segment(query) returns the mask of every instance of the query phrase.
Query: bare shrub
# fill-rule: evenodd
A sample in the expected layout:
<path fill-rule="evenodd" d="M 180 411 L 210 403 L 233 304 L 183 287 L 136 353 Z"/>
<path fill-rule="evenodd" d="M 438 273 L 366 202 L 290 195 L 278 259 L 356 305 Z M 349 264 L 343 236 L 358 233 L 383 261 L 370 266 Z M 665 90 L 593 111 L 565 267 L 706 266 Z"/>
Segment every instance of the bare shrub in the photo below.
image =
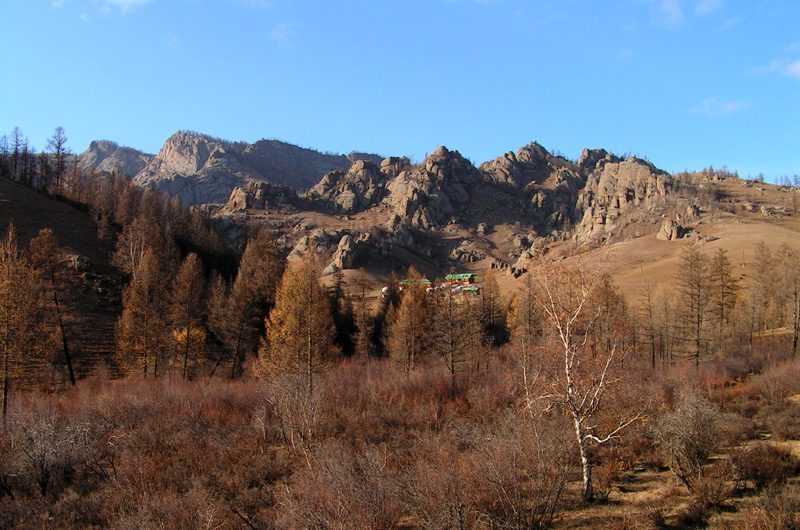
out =
<path fill-rule="evenodd" d="M 786 399 L 796 394 L 800 393 L 800 362 L 795 361 L 791 361 L 772 366 L 760 374 L 753 377 L 753 383 L 758 389 L 761 395 L 770 402 L 775 402 Z"/>
<path fill-rule="evenodd" d="M 756 489 L 761 490 L 785 483 L 788 478 L 798 470 L 798 462 L 789 449 L 781 447 L 768 443 L 757 443 L 750 447 L 739 450 L 733 453 L 732 458 L 738 481 L 750 481 Z"/>
<path fill-rule="evenodd" d="M 595 495 L 598 502 L 607 502 L 612 489 L 613 483 L 619 478 L 622 466 L 619 460 L 613 459 L 608 459 L 595 466 L 593 474 Z"/>
<path fill-rule="evenodd" d="M 800 439 L 800 407 L 793 403 L 789 402 L 785 402 L 776 410 L 766 416 L 765 421 L 767 427 L 776 439 L 783 440 L 795 440 Z"/>
<path fill-rule="evenodd" d="M 697 482 L 703 476 L 703 467 L 708 459 L 718 446 L 719 441 L 718 432 L 719 413 L 713 405 L 696 390 L 690 387 L 684 387 L 678 394 L 674 409 L 658 418 L 655 429 L 656 443 L 668 456 L 670 468 L 691 492 Z"/>
<path fill-rule="evenodd" d="M 730 447 L 735 447 L 748 440 L 752 439 L 756 434 L 756 427 L 754 421 L 750 419 L 734 413 L 725 413 L 720 415 L 719 428 L 721 441 L 723 446 Z"/>
<path fill-rule="evenodd" d="M 800 487 L 796 486 L 769 489 L 755 502 L 742 509 L 733 520 L 727 520 L 723 523 L 713 526 L 714 530 L 797 530 L 800 526 Z"/>
<path fill-rule="evenodd" d="M 429 434 L 402 459 L 409 463 L 399 475 L 400 495 L 405 515 L 404 520 L 420 530 L 436 530 L 442 528 L 469 528 L 474 526 L 478 515 L 473 497 L 476 482 L 482 479 L 476 469 L 476 456 L 473 450 L 467 449 L 471 444 L 468 438 L 468 433 L 460 433 L 454 437 L 447 434 Z"/>
<path fill-rule="evenodd" d="M 480 469 L 481 484 L 476 489 L 479 495 L 476 507 L 482 521 L 490 528 L 529 529 L 549 529 L 566 507 L 563 498 L 564 488 L 569 475 L 569 446 L 565 442 L 564 431 L 550 425 L 524 426 L 509 423 L 507 430 L 490 439 L 481 450 Z"/>
<path fill-rule="evenodd" d="M 75 449 L 81 427 L 73 425 L 51 404 L 35 406 L 29 410 L 16 413 L 9 427 L 13 444 L 17 447 L 21 475 L 34 483 L 43 497 L 52 489 L 62 488 L 70 483 L 76 460 Z"/>
<path fill-rule="evenodd" d="M 284 509 L 284 515 L 279 521 L 279 527 L 292 528 L 317 528 L 338 529 L 361 528 L 373 530 L 393 529 L 399 515 L 397 483 L 389 462 L 390 454 L 384 449 L 374 446 L 354 447 L 331 440 L 315 449 L 311 457 L 311 466 L 298 471 L 279 494 L 279 501 Z"/>

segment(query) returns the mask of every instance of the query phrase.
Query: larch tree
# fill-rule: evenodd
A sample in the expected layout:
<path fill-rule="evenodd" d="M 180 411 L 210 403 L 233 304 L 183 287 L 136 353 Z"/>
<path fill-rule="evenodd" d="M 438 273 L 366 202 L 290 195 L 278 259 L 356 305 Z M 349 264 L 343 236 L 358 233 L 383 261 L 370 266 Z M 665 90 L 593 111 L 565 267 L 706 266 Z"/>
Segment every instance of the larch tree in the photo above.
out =
<path fill-rule="evenodd" d="M 707 339 L 706 334 L 706 324 L 708 308 L 708 288 L 709 282 L 707 258 L 696 245 L 692 245 L 685 248 L 681 255 L 680 266 L 675 276 L 676 291 L 678 296 L 678 310 L 684 342 L 688 345 L 687 350 L 688 354 L 694 358 L 695 366 L 699 367 L 700 358 L 704 350 Z"/>
<path fill-rule="evenodd" d="M 67 158 L 69 153 L 66 147 L 67 138 L 63 127 L 57 126 L 52 137 L 48 139 L 47 146 L 53 161 L 54 189 L 55 194 L 61 193 L 62 179 L 66 172 L 67 164 Z"/>
<path fill-rule="evenodd" d="M 360 356 L 368 360 L 372 354 L 372 337 L 374 329 L 374 322 L 369 306 L 368 292 L 369 284 L 363 269 L 360 269 L 354 283 L 352 295 L 354 297 L 353 310 L 353 318 L 356 329 L 353 335 L 354 352 L 356 356 Z"/>
<path fill-rule="evenodd" d="M 750 289 L 751 302 L 756 313 L 755 317 L 759 326 L 759 331 L 764 331 L 770 328 L 774 322 L 775 306 L 777 295 L 776 262 L 772 249 L 760 240 L 754 248 Z"/>
<path fill-rule="evenodd" d="M 490 268 L 486 273 L 481 291 L 480 306 L 480 318 L 484 333 L 495 343 L 498 339 L 498 332 L 502 330 L 502 322 L 504 307 L 504 300 L 495 276 L 494 270 Z"/>
<path fill-rule="evenodd" d="M 203 324 L 205 288 L 205 281 L 202 264 L 196 254 L 190 253 L 183 261 L 173 282 L 171 292 L 170 309 L 173 337 L 175 341 L 177 355 L 175 360 L 181 371 L 183 379 L 189 379 L 191 367 L 202 357 L 206 336 Z"/>
<path fill-rule="evenodd" d="M 390 357 L 402 370 L 407 377 L 414 371 L 420 359 L 426 352 L 429 346 L 431 317 L 429 313 L 429 302 L 426 291 L 426 285 L 417 270 L 412 266 L 408 271 L 406 281 L 402 288 L 401 298 L 396 310 L 391 310 L 387 316 L 388 326 L 386 337 L 386 347 Z"/>
<path fill-rule="evenodd" d="M 123 291 L 123 311 L 117 323 L 117 359 L 123 371 L 129 375 L 140 374 L 145 378 L 149 376 L 157 377 L 160 369 L 160 363 L 164 357 L 168 342 L 167 309 L 167 286 L 170 282 L 162 263 L 152 249 L 147 249 L 141 259 L 129 285 Z"/>
<path fill-rule="evenodd" d="M 285 265 L 285 260 L 277 244 L 266 230 L 262 229 L 251 236 L 241 258 L 237 275 L 225 298 L 220 297 L 222 287 L 218 284 L 211 302 L 210 328 L 223 344 L 224 353 L 218 360 L 212 373 L 220 366 L 225 355 L 231 359 L 230 377 L 235 378 L 246 355 L 254 350 L 261 325 L 275 302 L 275 293 L 282 276 Z"/>
<path fill-rule="evenodd" d="M 558 263 L 538 270 L 536 280 L 538 288 L 534 293 L 545 323 L 545 332 L 550 342 L 553 362 L 542 381 L 548 389 L 541 399 L 565 411 L 570 419 L 580 456 L 583 479 L 583 496 L 588 503 L 594 500 L 590 448 L 618 437 L 622 431 L 643 416 L 641 410 L 627 410 L 612 414 L 602 408 L 620 392 L 624 374 L 622 370 L 626 351 L 615 341 L 602 348 L 590 349 L 591 338 L 602 309 L 590 299 L 601 278 L 600 266 L 581 263 L 574 267 Z"/>
<path fill-rule="evenodd" d="M 740 289 L 739 280 L 733 275 L 733 266 L 724 249 L 719 248 L 713 256 L 709 264 L 708 273 L 708 297 L 711 317 L 718 330 L 718 342 L 721 349 L 724 338 L 725 329 L 729 324 L 736 306 L 738 294 Z"/>
<path fill-rule="evenodd" d="M 778 254 L 780 263 L 781 279 L 781 290 L 784 292 L 787 304 L 788 321 L 792 329 L 792 337 L 791 354 L 793 358 L 796 356 L 800 331 L 800 250 L 783 245 L 778 250 Z"/>
<path fill-rule="evenodd" d="M 325 369 L 337 353 L 334 344 L 335 330 L 331 312 L 331 302 L 326 291 L 319 282 L 321 268 L 315 263 L 298 260 L 287 265 L 275 297 L 275 305 L 265 322 L 266 330 L 259 349 L 258 363 L 255 368 L 256 375 L 266 378 L 277 373 L 293 376 L 304 382 L 307 395 L 311 396 L 314 388 L 314 375 Z"/>
<path fill-rule="evenodd" d="M 640 333 L 643 339 L 642 341 L 648 347 L 649 351 L 651 369 L 655 369 L 658 345 L 657 334 L 657 328 L 653 287 L 651 283 L 647 282 L 642 289 L 641 300 L 638 310 L 638 320 Z"/>
<path fill-rule="evenodd" d="M 451 380 L 451 394 L 455 397 L 456 389 L 456 377 L 458 373 L 462 372 L 471 361 L 477 358 L 481 347 L 482 334 L 477 304 L 471 295 L 446 289 L 438 291 L 432 296 L 431 327 L 431 349 L 444 363 Z"/>
<path fill-rule="evenodd" d="M 65 307 L 59 295 L 60 290 L 62 267 L 62 255 L 58 248 L 58 242 L 51 229 L 47 228 L 40 230 L 39 235 L 30 242 L 31 256 L 34 266 L 42 271 L 50 287 L 50 291 L 60 339 L 64 354 L 70 382 L 73 387 L 76 383 L 73 366 L 72 357 L 65 327 Z"/>
<path fill-rule="evenodd" d="M 512 349 L 511 361 L 513 365 L 512 372 L 516 374 L 515 379 L 523 397 L 523 408 L 527 415 L 533 417 L 535 413 L 534 406 L 537 400 L 536 387 L 542 369 L 540 361 L 535 354 L 535 345 L 542 333 L 542 318 L 541 309 L 535 291 L 533 275 L 529 273 L 523 276 L 522 285 L 512 300 L 508 316 L 507 323 Z"/>
<path fill-rule="evenodd" d="M 42 339 L 48 335 L 41 330 L 43 320 L 40 302 L 40 283 L 28 260 L 18 248 L 14 226 L 10 224 L 6 238 L 0 241 L 0 361 L 2 365 L 2 416 L 5 423 L 11 386 L 15 383 L 21 382 L 43 364 L 43 355 L 47 346 Z"/>

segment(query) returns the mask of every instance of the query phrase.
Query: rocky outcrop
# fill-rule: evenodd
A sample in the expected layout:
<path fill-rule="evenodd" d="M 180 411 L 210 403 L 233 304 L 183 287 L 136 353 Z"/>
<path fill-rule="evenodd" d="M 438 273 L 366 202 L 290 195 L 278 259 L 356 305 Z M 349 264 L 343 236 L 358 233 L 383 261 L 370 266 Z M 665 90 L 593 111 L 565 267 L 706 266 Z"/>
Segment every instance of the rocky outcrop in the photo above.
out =
<path fill-rule="evenodd" d="M 614 155 L 607 155 L 597 162 L 594 170 L 587 179 L 586 186 L 578 198 L 576 206 L 583 214 L 575 234 L 576 239 L 584 240 L 599 236 L 608 236 L 620 227 L 618 221 L 621 217 L 629 218 L 628 213 L 635 208 L 642 207 L 646 210 L 656 201 L 664 197 L 672 187 L 672 177 L 667 173 L 658 169 L 649 162 L 633 157 L 620 161 L 615 161 Z M 648 214 L 639 210 L 639 216 Z"/>
<path fill-rule="evenodd" d="M 106 140 L 92 141 L 86 151 L 78 156 L 78 164 L 84 174 L 88 174 L 92 170 L 101 174 L 110 174 L 115 172 L 124 177 L 132 178 L 142 171 L 153 158 L 153 156 L 128 147 L 120 146 L 114 142 Z"/>
<path fill-rule="evenodd" d="M 253 209 L 263 210 L 270 209 L 285 209 L 289 208 L 296 209 L 300 206 L 300 200 L 295 190 L 287 186 L 271 184 L 267 182 L 249 182 L 243 186 L 239 186 L 234 189 L 224 209 L 231 212 Z"/>
<path fill-rule="evenodd" d="M 262 181 L 291 187 L 297 190 L 304 190 L 314 185 L 327 173 L 339 170 L 348 170 L 352 164 L 351 159 L 378 157 L 353 153 L 347 156 L 326 154 L 274 140 L 261 140 L 251 145 L 229 142 L 194 133 L 180 132 L 169 138 L 160 151 L 133 179 L 140 185 L 178 197 L 185 203 L 191 205 L 226 202 L 235 188 L 252 181 Z"/>
<path fill-rule="evenodd" d="M 531 183 L 542 183 L 546 181 L 552 172 L 553 168 L 548 161 L 552 158 L 549 152 L 536 142 L 518 149 L 516 153 L 510 151 L 494 160 L 481 164 L 479 168 L 487 181 L 504 188 L 511 192 L 520 192 Z"/>
<path fill-rule="evenodd" d="M 389 157 L 380 162 L 380 171 L 390 177 L 398 176 L 402 172 L 410 168 L 410 160 L 406 157 Z"/>
<path fill-rule="evenodd" d="M 387 185 L 389 195 L 386 200 L 399 218 L 412 227 L 426 230 L 436 228 L 452 221 L 459 210 L 467 207 L 471 199 L 470 190 L 474 190 L 483 183 L 480 172 L 456 151 L 450 151 L 445 147 L 439 147 L 419 165 L 403 171 Z"/>
<path fill-rule="evenodd" d="M 319 183 L 306 193 L 305 197 L 314 202 L 322 204 L 336 211 L 348 214 L 362 211 L 380 203 L 386 193 L 387 175 L 380 170 L 376 164 L 368 161 L 356 161 L 348 171 L 340 170 L 326 174 Z"/>
<path fill-rule="evenodd" d="M 672 219 L 666 219 L 662 225 L 661 228 L 656 237 L 660 240 L 670 241 L 682 238 L 685 233 L 685 228 Z"/>
<path fill-rule="evenodd" d="M 579 167 L 559 156 L 554 156 L 536 142 L 520 148 L 516 153 L 509 152 L 492 161 L 481 164 L 480 171 L 487 182 L 521 198 L 527 214 L 532 216 L 539 226 L 539 231 L 546 234 L 551 233 L 573 218 L 577 193 L 585 186 L 585 179 Z M 592 158 L 596 158 L 600 154 L 586 150 L 587 158 L 583 160 L 584 165 L 589 165 Z"/>

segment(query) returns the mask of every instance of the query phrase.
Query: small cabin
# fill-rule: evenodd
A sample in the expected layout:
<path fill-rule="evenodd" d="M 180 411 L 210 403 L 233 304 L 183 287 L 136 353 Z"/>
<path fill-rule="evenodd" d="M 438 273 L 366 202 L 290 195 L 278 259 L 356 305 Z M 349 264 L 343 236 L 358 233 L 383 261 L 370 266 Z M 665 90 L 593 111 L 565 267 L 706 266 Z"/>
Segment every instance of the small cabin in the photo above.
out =
<path fill-rule="evenodd" d="M 402 291 L 404 287 L 407 287 L 413 285 L 422 285 L 426 290 L 432 287 L 431 281 L 425 278 L 418 279 L 412 280 L 406 279 L 400 282 L 399 283 L 399 289 Z"/>
<path fill-rule="evenodd" d="M 470 273 L 460 273 L 456 274 L 449 274 L 445 276 L 445 284 L 449 286 L 458 286 L 460 285 L 465 286 L 472 285 L 474 281 L 474 274 Z"/>

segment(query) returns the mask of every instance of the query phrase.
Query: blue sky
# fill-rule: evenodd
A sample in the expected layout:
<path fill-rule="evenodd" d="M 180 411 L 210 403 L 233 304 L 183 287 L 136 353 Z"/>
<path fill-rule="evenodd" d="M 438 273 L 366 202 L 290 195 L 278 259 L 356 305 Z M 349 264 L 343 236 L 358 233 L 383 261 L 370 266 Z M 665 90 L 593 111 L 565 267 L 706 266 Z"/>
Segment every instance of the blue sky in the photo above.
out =
<path fill-rule="evenodd" d="M 353 150 L 408 156 L 418 161 L 441 144 L 457 150 L 477 164 L 534 141 L 574 159 L 585 146 L 645 157 L 669 172 L 726 166 L 744 176 L 762 173 L 769 179 L 800 173 L 800 2 L 793 0 L 342 0 L 336 2 L 297 0 L 3 0 L 0 4 L 0 134 L 19 126 L 35 147 L 41 150 L 57 125 L 65 128 L 72 151 L 83 152 L 92 139 L 110 139 L 154 154 L 176 130 L 189 129 L 232 140 L 275 138 L 318 150 L 345 153 Z"/>

